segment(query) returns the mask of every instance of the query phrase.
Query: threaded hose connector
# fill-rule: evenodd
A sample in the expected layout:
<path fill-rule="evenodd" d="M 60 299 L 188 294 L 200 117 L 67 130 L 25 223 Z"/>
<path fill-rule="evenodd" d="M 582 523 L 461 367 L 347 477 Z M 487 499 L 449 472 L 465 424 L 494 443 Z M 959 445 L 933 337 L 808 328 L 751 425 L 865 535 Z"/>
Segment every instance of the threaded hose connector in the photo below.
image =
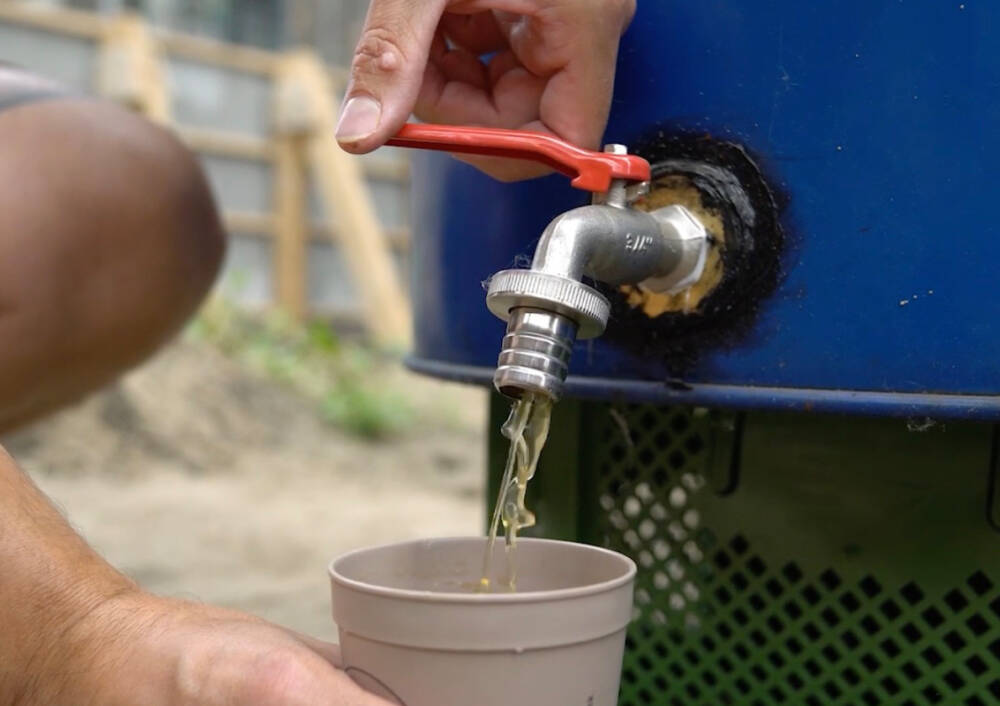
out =
<path fill-rule="evenodd" d="M 520 307 L 510 312 L 506 334 L 503 340 L 494 379 L 495 388 L 506 396 L 517 399 L 529 392 L 544 395 L 557 401 L 561 395 L 578 326 L 572 320 L 561 314 L 536 308 Z"/>
<path fill-rule="evenodd" d="M 575 280 L 533 270 L 506 270 L 496 274 L 490 281 L 486 303 L 492 312 L 508 323 L 493 383 L 502 394 L 516 399 L 528 392 L 543 394 L 554 400 L 561 396 L 573 345 L 577 338 L 585 339 L 599 336 L 604 330 L 610 311 L 610 304 L 604 296 L 592 288 Z"/>
<path fill-rule="evenodd" d="M 610 312 L 610 303 L 601 293 L 591 287 L 576 280 L 531 269 L 515 269 L 498 272 L 490 279 L 486 299 L 489 310 L 503 320 L 508 320 L 513 310 L 520 307 L 528 307 L 560 314 L 570 319 L 577 327 L 576 338 L 587 339 L 598 337 L 604 332 Z"/>

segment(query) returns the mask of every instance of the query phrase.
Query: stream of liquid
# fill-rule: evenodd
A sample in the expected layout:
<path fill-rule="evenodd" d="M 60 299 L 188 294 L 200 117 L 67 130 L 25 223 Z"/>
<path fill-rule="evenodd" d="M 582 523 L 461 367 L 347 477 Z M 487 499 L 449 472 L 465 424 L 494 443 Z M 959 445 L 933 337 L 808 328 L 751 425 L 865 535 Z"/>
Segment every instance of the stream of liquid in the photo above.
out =
<path fill-rule="evenodd" d="M 513 404 L 508 418 L 501 429 L 502 433 L 510 442 L 505 469 L 491 523 L 479 588 L 483 592 L 494 590 L 516 591 L 517 579 L 516 549 L 518 532 L 535 524 L 535 515 L 525 507 L 525 495 L 528 483 L 534 475 L 540 454 L 548 436 L 552 402 L 549 398 L 538 395 L 526 394 Z M 491 575 L 495 544 L 501 522 L 505 535 L 506 579 L 503 587 L 491 585 Z"/>

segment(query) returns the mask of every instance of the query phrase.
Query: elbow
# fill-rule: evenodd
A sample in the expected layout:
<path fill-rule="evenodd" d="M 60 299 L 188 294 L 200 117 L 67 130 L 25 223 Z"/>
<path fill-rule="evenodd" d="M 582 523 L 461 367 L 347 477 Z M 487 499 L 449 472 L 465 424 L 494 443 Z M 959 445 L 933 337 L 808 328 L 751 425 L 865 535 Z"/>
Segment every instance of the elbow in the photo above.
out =
<path fill-rule="evenodd" d="M 579 281 L 584 274 L 592 275 L 594 260 L 600 258 L 600 254 L 606 243 L 611 242 L 620 225 L 618 209 L 611 209 L 601 206 L 584 206 L 561 214 L 552 221 L 543 233 L 534 255 L 532 269 L 549 274 Z"/>
<path fill-rule="evenodd" d="M 147 185 L 148 203 L 140 205 L 147 230 L 144 245 L 152 251 L 147 261 L 160 263 L 156 268 L 163 283 L 162 303 L 172 309 L 175 316 L 182 321 L 190 315 L 213 286 L 222 266 L 227 247 L 227 237 L 208 182 L 195 156 L 172 135 L 155 126 L 145 124 L 144 129 L 149 133 L 136 164 L 129 166 L 132 170 L 150 175 L 141 181 Z"/>
<path fill-rule="evenodd" d="M 557 276 L 579 281 L 583 275 L 611 284 L 637 283 L 649 277 L 670 271 L 680 258 L 678 244 L 672 232 L 665 231 L 653 215 L 635 210 L 602 205 L 593 205 L 577 208 L 562 214 L 552 221 L 543 234 L 535 253 L 532 269 Z"/>

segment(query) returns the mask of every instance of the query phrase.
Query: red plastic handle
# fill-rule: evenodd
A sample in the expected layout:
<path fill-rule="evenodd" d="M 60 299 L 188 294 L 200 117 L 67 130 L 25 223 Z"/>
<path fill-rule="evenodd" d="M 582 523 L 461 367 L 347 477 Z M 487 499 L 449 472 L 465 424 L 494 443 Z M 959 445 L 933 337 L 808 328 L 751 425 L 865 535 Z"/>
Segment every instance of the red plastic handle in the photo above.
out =
<path fill-rule="evenodd" d="M 410 123 L 405 125 L 387 144 L 396 146 L 529 160 L 543 163 L 572 178 L 571 184 L 576 188 L 593 192 L 606 192 L 610 187 L 612 178 L 633 181 L 646 181 L 650 179 L 650 164 L 637 155 L 621 155 L 585 150 L 546 133 L 492 128 L 455 126 Z"/>

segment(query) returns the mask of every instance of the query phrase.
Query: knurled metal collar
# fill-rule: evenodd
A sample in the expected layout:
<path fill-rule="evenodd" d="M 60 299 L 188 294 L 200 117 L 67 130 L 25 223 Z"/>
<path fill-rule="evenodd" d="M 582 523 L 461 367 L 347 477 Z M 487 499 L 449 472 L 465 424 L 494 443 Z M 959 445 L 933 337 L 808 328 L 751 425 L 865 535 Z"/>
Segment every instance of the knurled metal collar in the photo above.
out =
<path fill-rule="evenodd" d="M 490 280 L 487 296 L 487 305 L 491 312 L 506 321 L 511 310 L 518 307 L 535 307 L 559 313 L 573 320 L 578 326 L 577 339 L 586 339 L 601 336 L 606 326 L 610 311 L 610 304 L 604 296 L 593 288 L 575 280 L 531 270 L 520 269 L 497 272 Z"/>

